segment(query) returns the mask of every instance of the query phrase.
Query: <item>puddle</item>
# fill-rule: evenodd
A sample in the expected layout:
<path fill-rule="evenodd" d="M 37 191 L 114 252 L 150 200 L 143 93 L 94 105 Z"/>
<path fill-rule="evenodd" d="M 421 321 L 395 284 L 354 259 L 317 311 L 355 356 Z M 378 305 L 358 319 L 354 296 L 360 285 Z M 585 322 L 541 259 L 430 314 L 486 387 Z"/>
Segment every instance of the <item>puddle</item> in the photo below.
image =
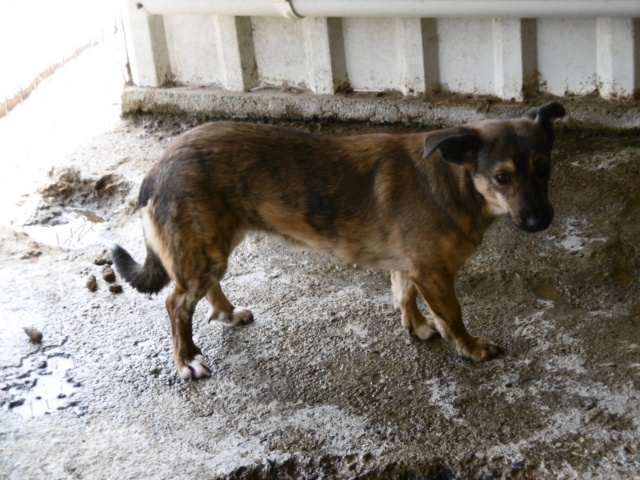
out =
<path fill-rule="evenodd" d="M 542 284 L 544 285 L 539 285 L 533 288 L 534 293 L 541 299 L 554 301 L 559 300 L 561 296 L 559 288 L 555 285 L 549 284 Z"/>
<path fill-rule="evenodd" d="M 65 222 L 54 225 L 44 225 L 38 224 L 25 226 L 21 230 L 34 240 L 45 245 L 67 249 L 80 249 L 98 243 L 107 225 L 106 220 L 91 211 L 82 209 L 66 209 L 61 219 Z"/>
<path fill-rule="evenodd" d="M 70 371 L 74 366 L 73 359 L 61 356 L 53 356 L 45 360 L 41 360 L 28 371 L 20 374 L 7 384 L 9 393 L 13 399 L 9 403 L 9 409 L 27 418 L 48 414 L 52 414 L 60 410 L 75 406 L 79 403 L 73 399 L 74 394 L 79 390 L 80 386 L 70 375 Z"/>
<path fill-rule="evenodd" d="M 620 283 L 625 286 L 630 284 L 636 277 L 635 273 L 631 270 L 624 269 L 622 270 L 617 270 L 612 274 L 612 278 Z"/>

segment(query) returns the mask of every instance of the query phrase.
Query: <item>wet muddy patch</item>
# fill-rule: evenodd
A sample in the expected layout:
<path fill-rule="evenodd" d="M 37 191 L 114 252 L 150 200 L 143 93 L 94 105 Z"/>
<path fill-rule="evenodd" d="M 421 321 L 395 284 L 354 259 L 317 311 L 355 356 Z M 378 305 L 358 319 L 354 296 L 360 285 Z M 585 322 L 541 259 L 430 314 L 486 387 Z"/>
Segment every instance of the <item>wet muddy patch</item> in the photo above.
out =
<path fill-rule="evenodd" d="M 102 238 L 109 226 L 109 217 L 122 205 L 132 186 L 130 182 L 119 175 L 107 174 L 95 178 L 85 177 L 77 170 L 70 168 L 59 173 L 54 181 L 39 192 L 42 199 L 35 213 L 28 223 L 18 229 L 37 242 L 52 247 L 67 249 L 80 249 L 100 243 Z"/>
<path fill-rule="evenodd" d="M 73 378 L 74 358 L 64 354 L 51 352 L 46 355 L 35 355 L 22 359 L 19 368 L 6 373 L 0 386 L 2 393 L 1 408 L 18 414 L 25 418 L 30 418 L 45 415 L 51 415 L 70 408 L 78 415 L 82 415 L 83 409 L 76 395 L 82 385 Z"/>
<path fill-rule="evenodd" d="M 22 227 L 21 231 L 37 242 L 49 246 L 67 249 L 79 249 L 99 243 L 102 236 L 108 224 L 107 220 L 91 210 L 76 208 L 62 208 L 50 223 L 26 225 Z"/>
<path fill-rule="evenodd" d="M 119 175 L 113 174 L 105 174 L 97 177 L 85 176 L 78 170 L 74 168 L 68 168 L 52 174 L 54 181 L 40 191 L 44 206 L 63 206 L 80 208 L 85 207 L 93 207 L 93 209 L 106 209 L 113 207 L 122 202 L 129 192 L 132 186 L 130 182 Z"/>

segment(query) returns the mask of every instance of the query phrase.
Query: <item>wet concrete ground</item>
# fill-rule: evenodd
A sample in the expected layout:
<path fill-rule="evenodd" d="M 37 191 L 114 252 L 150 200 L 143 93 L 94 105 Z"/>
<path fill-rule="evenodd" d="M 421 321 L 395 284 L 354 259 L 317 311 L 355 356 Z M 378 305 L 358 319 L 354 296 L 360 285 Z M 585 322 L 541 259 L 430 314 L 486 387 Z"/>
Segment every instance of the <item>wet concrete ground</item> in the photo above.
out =
<path fill-rule="evenodd" d="M 252 308 L 257 320 L 237 330 L 207 323 L 204 303 L 195 312 L 195 337 L 212 366 L 212 378 L 192 383 L 181 382 L 172 361 L 168 319 L 163 305 L 166 293 L 146 297 L 123 283 L 123 293 L 113 294 L 94 260 L 104 257 L 101 245 L 72 249 L 45 245 L 7 226 L 0 231 L 0 478 L 438 478 L 449 479 L 502 478 L 640 478 L 640 249 L 640 142 L 635 134 L 608 135 L 573 131 L 559 134 L 551 191 L 557 217 L 549 230 L 533 235 L 520 232 L 505 219 L 496 222 L 458 280 L 457 287 L 468 329 L 505 347 L 505 357 L 478 365 L 462 359 L 445 340 L 415 341 L 402 328 L 392 302 L 388 273 L 358 269 L 310 252 L 290 250 L 264 235 L 251 237 L 234 254 L 224 288 L 234 303 Z M 125 246 L 140 261 L 144 253 L 140 223 L 133 207 L 141 179 L 171 137 L 193 124 L 191 120 L 146 118 L 123 121 L 90 141 L 56 167 L 41 194 L 27 197 L 42 200 L 30 223 L 48 226 L 64 247 L 93 229 Z M 312 124 L 302 127 L 327 134 L 398 129 L 386 126 Z M 43 333 L 42 344 L 32 343 L 22 329 L 31 325 Z M 67 230 L 69 217 L 80 218 L 83 226 Z M 98 279 L 94 293 L 84 285 L 91 274 Z"/>

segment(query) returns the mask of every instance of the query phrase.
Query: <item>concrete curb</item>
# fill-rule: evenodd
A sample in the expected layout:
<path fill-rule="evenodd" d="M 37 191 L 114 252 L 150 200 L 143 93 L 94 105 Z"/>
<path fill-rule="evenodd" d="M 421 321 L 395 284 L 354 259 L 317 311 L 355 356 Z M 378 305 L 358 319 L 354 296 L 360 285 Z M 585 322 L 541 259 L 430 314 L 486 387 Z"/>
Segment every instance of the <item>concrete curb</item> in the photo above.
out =
<path fill-rule="evenodd" d="M 505 102 L 489 97 L 479 97 L 445 94 L 412 98 L 390 93 L 376 95 L 355 93 L 335 95 L 316 95 L 308 93 L 293 93 L 267 89 L 245 93 L 229 92 L 206 87 L 183 87 L 149 88 L 129 86 L 123 90 L 122 105 L 123 115 L 142 113 L 173 114 L 190 114 L 212 118 L 251 119 L 266 118 L 288 120 L 325 120 L 382 123 L 410 123 L 445 127 L 486 118 L 504 118 L 518 116 L 529 107 L 549 101 L 550 97 L 540 97 L 523 103 Z M 562 121 L 569 128 L 577 128 L 626 130 L 640 128 L 640 101 L 624 101 L 616 102 L 593 98 L 559 98 L 569 113 Z"/>

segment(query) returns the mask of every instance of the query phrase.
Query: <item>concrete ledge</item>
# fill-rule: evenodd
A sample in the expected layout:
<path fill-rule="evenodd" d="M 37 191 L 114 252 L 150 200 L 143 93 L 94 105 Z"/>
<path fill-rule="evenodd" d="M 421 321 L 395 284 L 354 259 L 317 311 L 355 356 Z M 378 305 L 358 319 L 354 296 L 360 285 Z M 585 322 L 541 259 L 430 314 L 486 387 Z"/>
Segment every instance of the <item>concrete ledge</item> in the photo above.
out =
<path fill-rule="evenodd" d="M 501 101 L 491 97 L 479 97 L 449 94 L 436 94 L 420 97 L 405 97 L 398 94 L 370 94 L 316 95 L 308 93 L 294 93 L 275 90 L 263 90 L 245 93 L 235 93 L 212 88 L 186 87 L 148 88 L 129 86 L 124 89 L 122 100 L 123 115 L 142 113 L 173 114 L 189 114 L 214 119 L 228 119 L 323 120 L 382 123 L 411 123 L 446 127 L 485 118 L 504 118 L 518 116 L 531 106 L 538 105 L 548 101 L 550 97 L 534 98 L 522 103 Z M 613 102 L 595 98 L 558 98 L 567 110 L 568 114 L 561 122 L 570 128 L 640 129 L 640 101 Z"/>

